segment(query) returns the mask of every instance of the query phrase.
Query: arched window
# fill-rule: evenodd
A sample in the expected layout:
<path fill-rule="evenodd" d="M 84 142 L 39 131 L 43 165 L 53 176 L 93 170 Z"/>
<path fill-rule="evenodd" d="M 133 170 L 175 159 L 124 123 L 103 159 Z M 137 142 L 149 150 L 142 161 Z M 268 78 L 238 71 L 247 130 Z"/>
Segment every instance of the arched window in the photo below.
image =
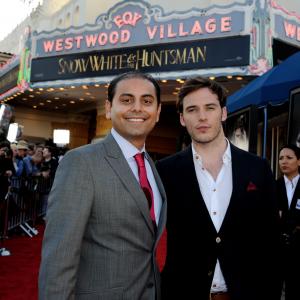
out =
<path fill-rule="evenodd" d="M 71 15 L 69 12 L 66 17 L 65 23 L 65 27 L 67 28 L 71 26 Z"/>
<path fill-rule="evenodd" d="M 79 26 L 79 15 L 80 11 L 79 10 L 79 6 L 76 6 L 74 13 L 74 26 Z"/>

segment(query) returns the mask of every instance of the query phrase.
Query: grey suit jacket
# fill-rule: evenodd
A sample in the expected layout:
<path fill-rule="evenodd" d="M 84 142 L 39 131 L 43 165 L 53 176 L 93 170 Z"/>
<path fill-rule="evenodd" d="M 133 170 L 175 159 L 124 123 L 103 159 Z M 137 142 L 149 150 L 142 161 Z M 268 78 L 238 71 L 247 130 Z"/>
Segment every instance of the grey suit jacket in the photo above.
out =
<path fill-rule="evenodd" d="M 104 140 L 96 144 L 84 146 L 68 152 L 59 165 L 49 199 L 39 278 L 39 299 L 58 299 L 144 300 L 151 300 L 160 299 L 160 275 L 155 260 L 155 250 L 166 221 L 166 198 L 164 189 L 158 174 L 151 159 L 149 159 L 163 201 L 157 233 L 154 232 L 146 198 L 114 138 L 109 134 Z"/>

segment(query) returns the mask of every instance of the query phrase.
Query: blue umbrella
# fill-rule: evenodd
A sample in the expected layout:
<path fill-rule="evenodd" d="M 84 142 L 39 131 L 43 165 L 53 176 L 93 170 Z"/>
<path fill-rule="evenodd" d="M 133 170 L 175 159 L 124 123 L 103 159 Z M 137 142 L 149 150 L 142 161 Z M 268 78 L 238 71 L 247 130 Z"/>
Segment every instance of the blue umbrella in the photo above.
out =
<path fill-rule="evenodd" d="M 278 104 L 286 101 L 289 97 L 290 91 L 300 86 L 300 51 L 299 51 L 285 60 L 281 63 L 270 70 L 263 75 L 253 80 L 243 88 L 228 97 L 227 106 L 228 111 L 231 113 L 250 105 L 256 105 L 260 107 L 266 106 L 268 104 Z"/>

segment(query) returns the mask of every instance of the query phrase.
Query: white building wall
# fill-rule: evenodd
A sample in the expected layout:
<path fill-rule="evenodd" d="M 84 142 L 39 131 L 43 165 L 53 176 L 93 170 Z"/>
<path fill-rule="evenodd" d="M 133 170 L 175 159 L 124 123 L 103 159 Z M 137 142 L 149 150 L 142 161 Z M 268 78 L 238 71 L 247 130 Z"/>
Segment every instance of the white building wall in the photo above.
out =
<path fill-rule="evenodd" d="M 39 110 L 35 110 L 18 107 L 14 114 L 15 116 L 15 122 L 23 126 L 24 126 L 23 132 L 23 136 L 30 137 L 42 138 L 47 139 L 52 138 L 53 132 L 52 133 L 53 127 L 52 123 L 63 123 L 67 124 L 69 122 L 74 122 L 84 124 L 88 124 L 89 117 L 82 116 L 69 114 L 69 115 L 64 114 L 43 112 Z"/>

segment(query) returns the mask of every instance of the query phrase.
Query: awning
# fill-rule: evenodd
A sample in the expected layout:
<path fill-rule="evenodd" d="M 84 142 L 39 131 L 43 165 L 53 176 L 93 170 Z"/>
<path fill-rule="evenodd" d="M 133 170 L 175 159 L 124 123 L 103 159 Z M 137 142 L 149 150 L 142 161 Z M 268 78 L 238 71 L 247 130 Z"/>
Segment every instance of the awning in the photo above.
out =
<path fill-rule="evenodd" d="M 228 111 L 231 113 L 251 105 L 255 105 L 262 108 L 268 104 L 276 105 L 287 101 L 289 98 L 290 91 L 300 86 L 300 51 L 299 51 L 285 60 L 281 63 L 270 70 L 263 75 L 253 80 L 243 88 L 228 97 L 227 106 Z"/>

